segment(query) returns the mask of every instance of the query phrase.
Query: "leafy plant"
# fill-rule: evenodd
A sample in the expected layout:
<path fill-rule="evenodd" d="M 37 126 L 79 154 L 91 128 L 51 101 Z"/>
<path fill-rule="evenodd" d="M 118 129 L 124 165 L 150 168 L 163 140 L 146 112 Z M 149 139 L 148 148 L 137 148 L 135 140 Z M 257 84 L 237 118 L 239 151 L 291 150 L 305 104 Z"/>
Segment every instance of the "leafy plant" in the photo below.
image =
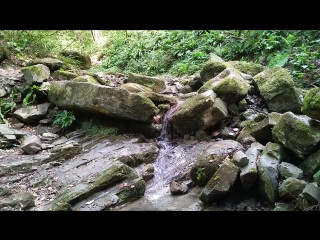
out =
<path fill-rule="evenodd" d="M 28 86 L 24 89 L 24 93 L 25 91 L 29 91 L 28 92 L 24 99 L 23 100 L 23 105 L 26 107 L 35 102 L 37 94 L 36 96 L 36 92 L 38 91 L 41 91 L 39 86 L 34 85 L 32 86 Z M 43 90 L 42 92 L 45 94 L 46 94 Z"/>
<path fill-rule="evenodd" d="M 201 181 L 206 177 L 205 168 L 199 168 L 197 171 L 197 180 L 200 181 Z"/>
<path fill-rule="evenodd" d="M 58 112 L 54 119 L 53 125 L 54 124 L 58 125 L 63 128 L 65 128 L 64 129 L 68 127 L 75 121 L 75 117 L 73 113 L 73 111 L 63 110 L 62 110 Z"/>
<path fill-rule="evenodd" d="M 4 99 L 0 98 L 0 123 L 4 122 L 7 126 L 8 125 L 8 121 L 5 118 L 5 117 L 8 113 L 12 113 L 16 106 L 16 102 L 15 104 L 14 99 L 15 95 L 13 91 L 10 94 L 9 99 L 3 100 Z"/>

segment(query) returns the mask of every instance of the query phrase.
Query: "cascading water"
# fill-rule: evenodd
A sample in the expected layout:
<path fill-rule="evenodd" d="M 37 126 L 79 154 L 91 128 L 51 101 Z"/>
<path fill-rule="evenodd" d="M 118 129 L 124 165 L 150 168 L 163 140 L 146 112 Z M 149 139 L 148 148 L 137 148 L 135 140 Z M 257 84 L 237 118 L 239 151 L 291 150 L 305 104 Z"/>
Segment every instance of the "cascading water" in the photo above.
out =
<path fill-rule="evenodd" d="M 175 145 L 170 141 L 172 137 L 172 130 L 170 125 L 168 121 L 168 117 L 176 110 L 178 109 L 181 104 L 180 101 L 176 106 L 167 111 L 165 115 L 163 120 L 162 131 L 158 140 L 160 147 L 159 153 L 157 158 L 153 164 L 154 166 L 154 178 L 149 181 L 145 194 L 145 197 L 150 200 L 156 200 L 164 194 L 169 191 L 169 185 L 172 179 L 176 178 L 176 170 L 179 166 L 185 162 L 184 156 L 185 152 L 181 147 Z"/>

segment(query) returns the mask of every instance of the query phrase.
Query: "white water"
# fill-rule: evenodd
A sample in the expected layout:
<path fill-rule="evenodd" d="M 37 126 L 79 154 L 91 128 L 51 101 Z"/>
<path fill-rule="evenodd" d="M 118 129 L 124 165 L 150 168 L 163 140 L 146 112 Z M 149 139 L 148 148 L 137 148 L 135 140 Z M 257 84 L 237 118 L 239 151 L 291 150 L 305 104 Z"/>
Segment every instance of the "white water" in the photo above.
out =
<path fill-rule="evenodd" d="M 163 121 L 162 131 L 159 138 L 158 142 L 161 147 L 160 148 L 159 153 L 154 163 L 154 178 L 149 181 L 147 187 L 145 194 L 145 198 L 149 200 L 157 200 L 157 199 L 170 191 L 169 188 L 170 183 L 174 178 L 178 177 L 178 173 L 177 169 L 184 168 L 183 164 L 186 162 L 185 157 L 186 151 L 183 147 L 179 146 L 175 146 L 170 140 L 172 137 L 171 127 L 168 121 L 168 118 L 172 112 L 174 112 L 181 104 L 177 104 L 174 108 L 170 109 L 165 115 Z"/>

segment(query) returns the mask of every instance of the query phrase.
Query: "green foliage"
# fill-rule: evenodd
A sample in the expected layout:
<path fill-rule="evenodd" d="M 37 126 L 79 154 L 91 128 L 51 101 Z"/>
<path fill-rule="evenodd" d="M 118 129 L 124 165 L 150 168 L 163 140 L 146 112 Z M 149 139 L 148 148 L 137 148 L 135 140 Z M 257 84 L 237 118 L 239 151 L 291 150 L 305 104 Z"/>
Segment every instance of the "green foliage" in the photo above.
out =
<path fill-rule="evenodd" d="M 16 102 L 15 104 L 14 99 L 16 95 L 14 92 L 13 90 L 8 98 L 6 99 L 0 98 L 0 123 L 6 123 L 4 124 L 8 125 L 8 121 L 5 118 L 8 113 L 12 113 L 13 111 L 16 107 Z"/>
<path fill-rule="evenodd" d="M 206 177 L 205 168 L 199 168 L 197 171 L 197 180 L 200 181 Z"/>
<path fill-rule="evenodd" d="M 58 125 L 64 129 L 70 126 L 75 121 L 75 117 L 72 111 L 64 110 L 62 110 L 58 112 L 54 119 L 53 125 L 54 124 Z"/>
<path fill-rule="evenodd" d="M 23 105 L 26 107 L 28 107 L 30 104 L 35 103 L 36 99 L 36 93 L 37 91 L 41 91 L 39 86 L 34 85 L 32 86 L 28 86 L 22 91 L 27 92 L 27 93 L 23 100 Z M 45 94 L 46 94 L 43 90 L 42 92 Z"/>
<path fill-rule="evenodd" d="M 81 131 L 91 136 L 105 136 L 107 137 L 112 136 L 116 136 L 118 133 L 118 129 L 114 127 L 108 127 L 102 126 L 92 122 L 93 121 L 85 121 L 81 123 L 81 128 L 80 126 Z"/>

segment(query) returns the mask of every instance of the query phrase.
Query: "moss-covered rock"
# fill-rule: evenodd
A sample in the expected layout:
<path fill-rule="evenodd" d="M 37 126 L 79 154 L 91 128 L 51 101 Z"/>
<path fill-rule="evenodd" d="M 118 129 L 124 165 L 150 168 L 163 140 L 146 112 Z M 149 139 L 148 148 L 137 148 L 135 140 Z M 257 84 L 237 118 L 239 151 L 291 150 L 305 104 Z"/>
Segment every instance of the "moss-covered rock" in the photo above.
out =
<path fill-rule="evenodd" d="M 273 138 L 275 142 L 280 143 L 291 150 L 297 155 L 296 157 L 304 159 L 317 149 L 317 146 L 320 141 L 320 125 L 311 126 L 309 122 L 309 117 L 302 115 L 294 115 L 291 111 L 283 114 L 273 128 L 272 131 Z"/>
<path fill-rule="evenodd" d="M 34 65 L 26 67 L 21 68 L 21 70 L 24 76 L 26 83 L 30 86 L 32 86 L 34 84 L 39 85 L 44 82 L 43 81 L 48 79 L 50 76 L 50 71 L 48 67 L 42 64 L 36 64 L 38 65 Z"/>
<path fill-rule="evenodd" d="M 221 141 L 215 142 L 202 152 L 195 162 L 192 166 L 190 173 L 190 178 L 196 185 L 201 186 L 205 186 L 219 168 L 219 166 L 226 158 L 231 152 L 235 152 L 239 150 L 244 150 L 241 144 L 233 140 L 223 140 Z"/>
<path fill-rule="evenodd" d="M 242 78 L 237 70 L 231 68 L 227 68 L 215 77 L 206 82 L 198 91 L 199 94 L 208 90 L 212 90 L 216 93 L 218 98 L 220 98 L 228 104 L 236 103 L 245 98 L 251 86 Z"/>
<path fill-rule="evenodd" d="M 91 59 L 90 57 L 87 53 L 75 51 L 69 51 L 65 50 L 60 53 L 63 57 L 62 59 L 65 64 L 69 65 L 74 65 L 79 67 L 82 69 L 89 69 L 91 66 Z"/>
<path fill-rule="evenodd" d="M 297 198 L 299 194 L 301 194 L 307 183 L 306 181 L 297 179 L 292 177 L 289 177 L 283 181 L 279 188 L 279 196 L 280 198 L 289 199 L 293 199 Z"/>
<path fill-rule="evenodd" d="M 123 89 L 117 88 L 113 88 L 101 85 L 87 83 L 73 82 L 56 82 L 50 85 L 48 92 L 48 96 L 49 100 L 60 108 L 72 110 L 80 110 L 104 115 L 110 117 L 147 122 L 151 122 L 153 117 L 160 111 L 149 98 L 134 93 L 130 93 Z"/>
<path fill-rule="evenodd" d="M 52 77 L 59 80 L 71 80 L 77 77 L 78 77 L 78 75 L 72 72 L 60 70 L 57 70 L 53 72 Z"/>
<path fill-rule="evenodd" d="M 276 68 L 268 69 L 258 74 L 253 77 L 255 84 L 259 92 L 265 101 L 270 111 L 282 113 L 289 111 L 296 113 L 301 113 L 301 101 L 297 92 L 294 86 L 294 83 L 289 73 L 286 69 L 278 67 L 274 67 Z"/>
<path fill-rule="evenodd" d="M 302 113 L 314 119 L 320 120 L 320 88 L 312 88 L 314 89 L 310 89 L 306 94 L 303 100 L 301 109 Z"/>
<path fill-rule="evenodd" d="M 79 76 L 73 79 L 74 82 L 85 82 L 93 84 L 97 84 L 100 85 L 100 84 L 96 79 L 91 76 L 87 75 L 82 75 L 84 76 Z"/>
<path fill-rule="evenodd" d="M 214 61 L 208 61 L 202 68 L 200 72 L 201 81 L 206 82 L 211 79 L 215 77 L 223 71 L 227 67 L 225 63 L 224 62 Z"/>
<path fill-rule="evenodd" d="M 6 44 L 4 44 L 0 42 L 0 63 L 4 60 L 8 58 L 9 52 L 9 51 L 5 45 Z"/>
<path fill-rule="evenodd" d="M 254 119 L 245 121 L 242 125 L 242 129 L 238 137 L 237 136 L 237 141 L 241 141 L 241 138 L 246 135 L 250 135 L 255 138 L 258 142 L 265 144 L 269 142 L 273 141 L 272 130 L 272 129 L 275 125 L 277 121 L 278 113 L 266 115 L 261 113 L 258 113 Z M 246 134 L 243 133 L 246 132 Z"/>
<path fill-rule="evenodd" d="M 53 58 L 47 57 L 49 58 L 34 59 L 30 61 L 26 64 L 26 66 L 30 66 L 38 64 L 42 64 L 46 66 L 50 69 L 50 72 L 53 72 L 60 69 L 62 67 L 63 63 L 61 60 L 54 58 Z"/>
<path fill-rule="evenodd" d="M 166 88 L 165 81 L 162 79 L 155 77 L 146 76 L 138 74 L 133 73 L 129 73 L 127 83 L 136 83 L 147 87 L 152 89 L 155 92 L 161 92 L 165 90 Z"/>
<path fill-rule="evenodd" d="M 121 88 L 122 88 L 130 92 L 136 93 L 141 92 L 152 92 L 152 89 L 148 87 L 144 86 L 140 84 L 134 83 L 126 83 L 121 86 Z"/>
<path fill-rule="evenodd" d="M 232 67 L 242 72 L 243 73 L 248 74 L 252 76 L 254 76 L 263 71 L 267 68 L 263 66 L 263 65 L 251 62 L 241 61 L 230 61 L 226 63 L 227 65 Z"/>
<path fill-rule="evenodd" d="M 218 200 L 219 199 L 225 195 L 233 185 L 237 177 L 239 172 L 239 168 L 235 164 L 230 161 L 225 161 L 216 172 L 209 181 L 201 193 L 199 198 L 202 202 L 207 203 Z"/>
<path fill-rule="evenodd" d="M 149 92 L 140 92 L 139 94 L 148 98 L 156 105 L 163 104 L 169 104 L 171 106 L 176 105 L 178 103 L 178 99 L 176 97 L 162 94 L 157 93 L 147 91 Z"/>
<path fill-rule="evenodd" d="M 308 178 L 311 179 L 313 175 L 317 173 L 320 169 L 320 150 L 318 150 L 318 151 L 314 153 L 307 157 L 307 159 L 300 164 L 302 165 L 298 166 L 303 170 L 303 175 Z"/>
<path fill-rule="evenodd" d="M 171 125 L 182 135 L 190 134 L 194 135 L 197 131 L 204 130 L 214 125 L 220 121 L 228 116 L 228 113 L 226 105 L 221 99 L 217 98 L 212 90 L 199 94 L 187 99 L 168 119 Z"/>

